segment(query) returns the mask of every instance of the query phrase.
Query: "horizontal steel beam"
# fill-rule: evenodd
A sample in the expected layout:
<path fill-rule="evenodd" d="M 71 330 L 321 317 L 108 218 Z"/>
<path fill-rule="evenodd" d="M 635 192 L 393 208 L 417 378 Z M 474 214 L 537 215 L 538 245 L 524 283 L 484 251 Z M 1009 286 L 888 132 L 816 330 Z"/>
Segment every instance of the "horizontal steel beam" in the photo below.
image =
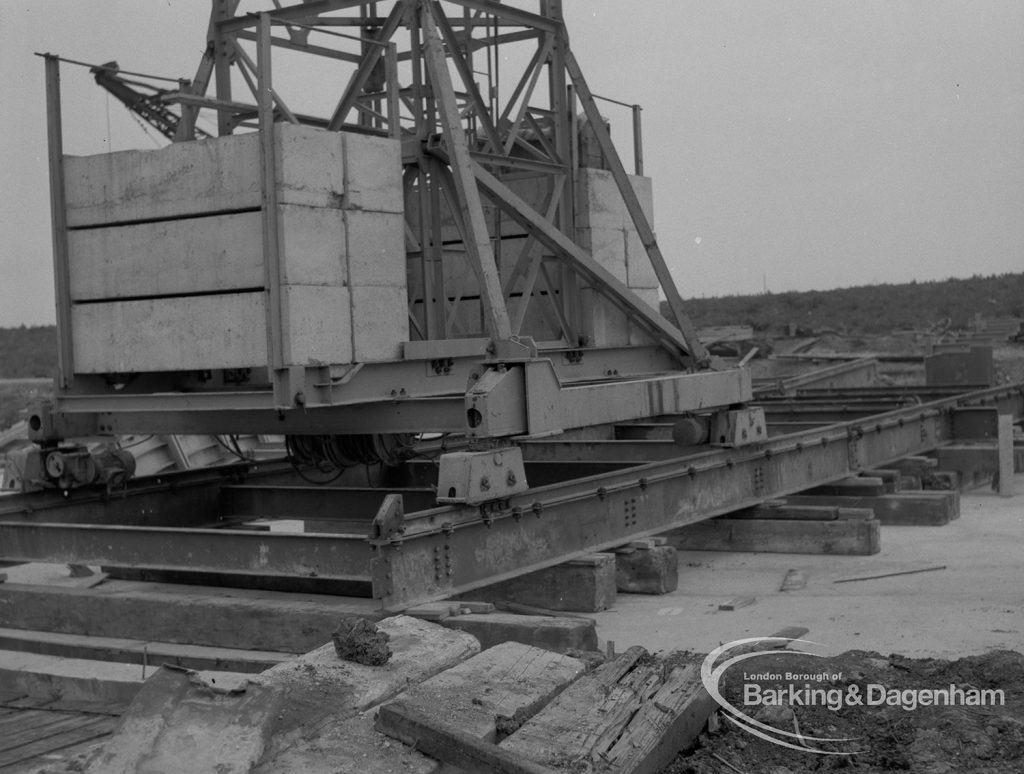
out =
<path fill-rule="evenodd" d="M 291 433 L 462 432 L 465 428 L 463 397 L 472 372 L 478 374 L 490 340 L 482 340 L 470 350 L 457 341 L 409 342 L 407 360 L 363 365 L 351 374 L 330 375 L 322 369 L 306 369 L 302 389 L 306 403 L 300 407 L 276 407 L 271 388 L 243 390 L 160 392 L 99 392 L 108 388 L 96 382 L 88 383 L 93 394 L 56 395 L 52 414 L 56 437 L 73 437 L 109 433 Z M 595 349 L 554 349 L 541 351 L 538 361 L 549 364 L 563 389 L 607 378 L 609 373 L 631 375 L 672 370 L 675 362 L 666 351 L 653 347 Z"/>
<path fill-rule="evenodd" d="M 224 484 L 236 482 L 250 476 L 275 473 L 291 466 L 278 464 L 239 463 L 213 468 L 167 473 L 158 476 L 131 480 L 114 494 L 93 489 L 73 489 L 66 493 L 54 490 L 28 493 L 7 494 L 0 498 L 0 521 L 17 521 L 95 524 L 134 524 L 142 526 L 193 526 L 208 525 L 216 521 L 219 510 L 219 491 Z"/>
<path fill-rule="evenodd" d="M 6 522 L 0 522 L 0 551 L 5 559 L 13 561 L 102 565 L 153 570 L 287 577 L 320 578 L 336 581 L 365 582 L 372 550 L 364 540 L 339 535 L 209 529 L 183 529 L 125 526 Z"/>
<path fill-rule="evenodd" d="M 812 388 L 800 388 L 795 391 L 795 397 L 802 399 L 822 399 L 838 401 L 849 399 L 876 399 L 896 401 L 917 398 L 924 402 L 954 397 L 970 392 L 985 389 L 987 385 L 903 385 L 862 387 Z M 758 401 L 771 400 L 758 397 Z"/>
<path fill-rule="evenodd" d="M 682 455 L 698 451 L 696 447 L 684 448 L 669 440 L 583 440 L 575 441 L 538 439 L 520 443 L 526 462 L 547 462 L 592 461 L 625 462 L 632 463 L 677 458 Z"/>

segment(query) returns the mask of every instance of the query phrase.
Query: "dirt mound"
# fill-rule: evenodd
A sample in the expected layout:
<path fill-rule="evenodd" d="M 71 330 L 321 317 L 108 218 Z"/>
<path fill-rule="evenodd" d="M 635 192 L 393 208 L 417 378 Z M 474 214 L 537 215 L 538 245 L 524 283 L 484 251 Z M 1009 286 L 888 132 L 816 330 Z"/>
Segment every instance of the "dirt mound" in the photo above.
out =
<path fill-rule="evenodd" d="M 797 750 L 763 739 L 725 719 L 716 731 L 701 735 L 697 749 L 679 756 L 664 774 L 718 774 L 728 772 L 787 774 L 840 770 L 871 773 L 905 771 L 926 774 L 981 772 L 988 774 L 1018 774 L 1024 770 L 1024 655 L 1010 651 L 997 651 L 952 661 L 885 656 L 873 652 L 851 651 L 831 658 L 784 651 L 732 664 L 721 681 L 722 696 L 746 716 L 766 725 L 765 736 L 796 746 Z"/>

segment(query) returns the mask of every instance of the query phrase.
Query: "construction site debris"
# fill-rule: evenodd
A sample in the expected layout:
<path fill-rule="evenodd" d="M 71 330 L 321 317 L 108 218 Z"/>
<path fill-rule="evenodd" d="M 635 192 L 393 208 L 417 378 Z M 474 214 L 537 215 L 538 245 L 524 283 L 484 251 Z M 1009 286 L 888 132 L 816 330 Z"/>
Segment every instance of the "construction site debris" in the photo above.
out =
<path fill-rule="evenodd" d="M 735 597 L 727 602 L 719 605 L 718 609 L 722 611 L 733 611 L 755 604 L 756 600 L 756 597 L 751 595 L 741 596 Z"/>
<path fill-rule="evenodd" d="M 335 650 L 340 659 L 370 666 L 380 666 L 387 663 L 392 654 L 389 644 L 389 636 L 386 632 L 379 630 L 376 624 L 363 618 L 355 617 L 345 617 L 339 622 L 338 626 L 331 635 Z"/>
<path fill-rule="evenodd" d="M 807 573 L 801 570 L 791 569 L 787 572 L 780 587 L 780 591 L 793 591 L 803 589 L 806 585 L 808 577 Z"/>
<path fill-rule="evenodd" d="M 907 570 L 873 575 L 834 580 L 833 583 L 843 583 L 854 582 L 907 575 L 934 571 L 945 570 L 947 566 L 944 565 Z"/>

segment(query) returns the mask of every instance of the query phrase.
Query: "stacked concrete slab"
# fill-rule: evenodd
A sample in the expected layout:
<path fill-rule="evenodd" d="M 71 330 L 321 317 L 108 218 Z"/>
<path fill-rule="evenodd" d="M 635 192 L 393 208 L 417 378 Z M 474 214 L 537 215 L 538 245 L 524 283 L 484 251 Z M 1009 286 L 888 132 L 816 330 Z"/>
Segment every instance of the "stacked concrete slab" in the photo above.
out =
<path fill-rule="evenodd" d="M 397 358 L 408 335 L 400 148 L 395 141 L 284 124 L 274 127 L 276 212 L 263 213 L 258 133 L 176 144 L 157 151 L 133 151 L 65 159 L 72 339 L 76 373 L 134 372 L 252 367 L 268 364 L 267 290 L 275 279 L 281 286 L 284 365 L 340 364 Z M 264 214 L 277 218 L 281 270 L 278 279 L 264 276 Z"/>
<path fill-rule="evenodd" d="M 581 168 L 577 174 L 576 195 L 576 211 L 577 241 L 599 263 L 655 310 L 659 303 L 657 278 L 645 248 L 629 214 L 611 172 L 603 169 Z M 592 343 L 599 346 L 622 346 L 648 343 L 647 337 L 627 320 L 627 315 L 594 289 L 586 288 L 582 291 L 583 320 Z M 629 176 L 648 222 L 653 224 L 653 195 L 650 177 Z"/>

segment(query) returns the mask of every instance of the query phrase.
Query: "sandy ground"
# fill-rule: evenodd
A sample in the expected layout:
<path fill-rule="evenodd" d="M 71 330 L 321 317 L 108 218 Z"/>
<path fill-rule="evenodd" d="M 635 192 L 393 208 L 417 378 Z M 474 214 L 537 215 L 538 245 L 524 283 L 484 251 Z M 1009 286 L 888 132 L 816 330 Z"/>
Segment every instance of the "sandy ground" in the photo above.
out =
<path fill-rule="evenodd" d="M 681 648 L 704 653 L 722 643 L 746 636 L 765 636 L 789 625 L 809 628 L 808 638 L 822 644 L 824 654 L 860 649 L 913 656 L 958 657 L 997 648 L 1024 650 L 1024 473 L 1015 477 L 1015 496 L 1007 499 L 982 488 L 962 496 L 961 518 L 941 527 L 882 527 L 881 553 L 867 557 L 753 553 L 681 552 L 678 591 L 660 597 L 620 594 L 613 609 L 595 614 L 600 638 L 614 641 L 619 651 L 637 643 L 653 651 Z M 943 570 L 839 584 L 834 580 L 943 565 Z M 784 592 L 778 590 L 788 569 L 806 570 L 808 581 L 803 590 Z M 757 603 L 731 612 L 718 610 L 718 605 L 740 595 L 755 595 Z"/>

